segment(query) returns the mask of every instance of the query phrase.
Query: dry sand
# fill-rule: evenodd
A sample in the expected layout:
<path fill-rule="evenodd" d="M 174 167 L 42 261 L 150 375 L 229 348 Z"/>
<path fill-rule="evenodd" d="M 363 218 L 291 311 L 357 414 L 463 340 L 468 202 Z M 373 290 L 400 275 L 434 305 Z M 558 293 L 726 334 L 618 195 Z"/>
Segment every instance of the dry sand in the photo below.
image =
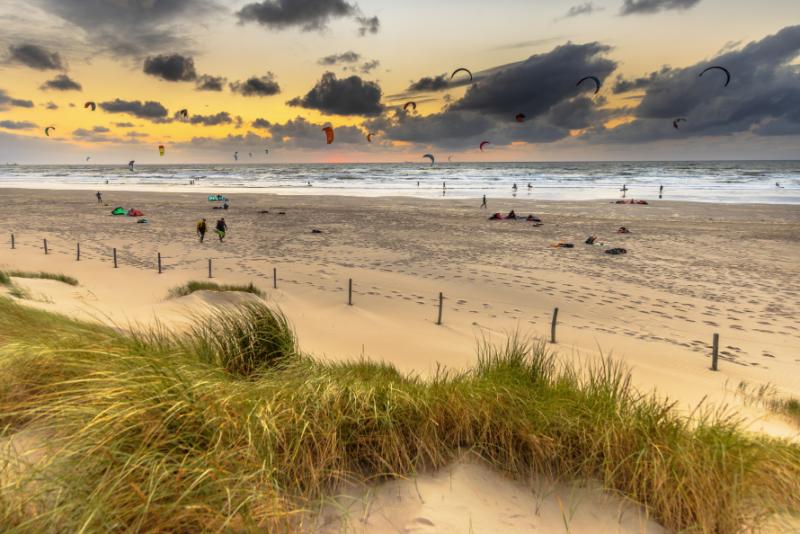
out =
<path fill-rule="evenodd" d="M 655 202 L 648 206 L 615 205 L 605 201 L 543 202 L 525 199 L 489 200 L 489 210 L 480 210 L 475 201 L 233 194 L 230 211 L 213 210 L 205 195 L 215 192 L 181 193 L 104 192 L 105 205 L 97 205 L 92 192 L 1 189 L 1 227 L 16 235 L 17 249 L 10 251 L 8 234 L 0 253 L 0 269 L 42 270 L 72 275 L 80 281 L 78 288 L 40 280 L 17 280 L 34 297 L 26 303 L 79 317 L 122 323 L 181 320 L 213 298 L 227 303 L 232 297 L 203 295 L 167 301 L 168 289 L 189 280 L 205 280 L 209 258 L 213 259 L 214 282 L 255 283 L 292 319 L 304 350 L 329 359 L 369 358 L 390 361 L 401 370 L 426 375 L 439 364 L 461 369 L 474 363 L 475 341 L 483 337 L 498 340 L 514 330 L 549 338 L 552 308 L 559 307 L 558 344 L 554 346 L 566 360 L 591 360 L 601 352 L 625 360 L 639 389 L 671 397 L 687 412 L 702 402 L 728 405 L 746 419 L 753 430 L 798 440 L 799 428 L 736 394 L 738 383 L 774 386 L 780 395 L 800 395 L 800 206 L 730 205 Z M 231 230 L 223 244 L 211 232 L 200 245 L 193 226 L 203 216 L 211 225 L 223 214 Z M 521 221 L 487 221 L 490 212 L 513 209 L 520 215 L 535 214 L 545 222 L 538 228 Z M 142 209 L 150 224 L 108 214 L 116 205 Z M 710 372 L 710 345 L 713 333 L 720 333 L 720 371 Z M 436 326 L 438 292 L 444 292 L 443 326 Z M 484 475 L 469 467 L 456 472 L 474 482 Z M 347 278 L 354 280 L 354 306 L 347 306 Z M 617 246 L 629 249 L 626 256 L 608 256 L 603 250 Z M 582 243 L 592 233 L 606 246 L 587 246 Z M 111 267 L 111 247 L 117 247 L 120 269 Z M 550 248 L 558 240 L 575 243 L 575 249 Z M 156 253 L 162 252 L 164 274 L 156 273 Z M 278 290 L 272 290 L 272 268 L 278 271 Z M 631 235 L 615 234 L 620 225 L 631 229 Z M 81 243 L 81 262 L 75 261 L 76 242 Z M 48 238 L 49 255 L 44 256 L 42 238 Z"/>

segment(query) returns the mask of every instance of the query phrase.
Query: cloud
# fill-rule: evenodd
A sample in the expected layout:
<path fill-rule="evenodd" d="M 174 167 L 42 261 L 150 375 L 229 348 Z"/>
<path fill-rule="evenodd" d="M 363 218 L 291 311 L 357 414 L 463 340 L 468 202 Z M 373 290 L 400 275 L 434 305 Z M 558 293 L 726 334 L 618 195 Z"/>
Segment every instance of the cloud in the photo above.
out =
<path fill-rule="evenodd" d="M 364 36 L 368 34 L 378 34 L 380 27 L 380 21 L 377 16 L 369 17 L 359 16 L 355 18 L 359 24 L 358 32 L 360 36 Z"/>
<path fill-rule="evenodd" d="M 363 63 L 359 68 L 360 72 L 365 74 L 369 74 L 373 70 L 380 66 L 380 60 L 371 60 Z"/>
<path fill-rule="evenodd" d="M 179 81 L 192 81 L 196 79 L 197 75 L 194 64 L 193 58 L 177 54 L 163 55 L 150 56 L 145 59 L 143 67 L 143 72 L 166 81 L 178 82 Z"/>
<path fill-rule="evenodd" d="M 378 115 L 384 110 L 381 102 L 382 90 L 376 82 L 366 81 L 355 75 L 339 80 L 333 72 L 326 72 L 315 86 L 303 98 L 297 97 L 287 102 L 287 105 L 319 110 L 324 114 L 333 115 L 355 115 L 374 116 Z"/>
<path fill-rule="evenodd" d="M 636 78 L 631 80 L 626 79 L 620 75 L 618 75 L 613 86 L 612 90 L 614 94 L 619 94 L 633 91 L 637 91 L 645 89 L 651 85 L 657 80 L 659 76 L 664 76 L 668 75 L 670 71 L 670 67 L 662 67 L 661 71 L 654 71 L 643 77 Z"/>
<path fill-rule="evenodd" d="M 498 46 L 491 49 L 493 51 L 524 48 L 535 47 L 554 43 L 565 39 L 561 36 L 554 36 L 554 37 L 511 43 Z"/>
<path fill-rule="evenodd" d="M 261 2 L 250 3 L 244 6 L 236 13 L 240 23 L 253 22 L 275 29 L 286 29 L 292 27 L 298 27 L 303 31 L 317 31 L 325 29 L 330 19 L 343 18 L 354 18 L 359 25 L 358 31 L 360 35 L 373 34 L 378 32 L 380 24 L 378 17 L 365 17 L 355 4 L 351 4 L 343 0 L 265 0 Z"/>
<path fill-rule="evenodd" d="M 139 100 L 131 101 L 126 101 L 118 98 L 113 101 L 102 102 L 98 105 L 105 111 L 111 113 L 126 113 L 144 119 L 156 122 L 162 122 L 161 120 L 166 118 L 168 114 L 167 110 L 161 103 L 153 101 L 147 101 L 143 103 Z"/>
<path fill-rule="evenodd" d="M 129 128 L 134 126 L 134 124 L 130 122 L 118 122 L 114 124 L 114 125 L 119 128 Z"/>
<path fill-rule="evenodd" d="M 331 66 L 346 63 L 348 64 L 357 62 L 361 60 L 361 55 L 353 51 L 348 51 L 343 53 L 328 55 L 318 60 L 318 64 L 326 66 Z"/>
<path fill-rule="evenodd" d="M 440 91 L 449 88 L 449 81 L 447 73 L 430 77 L 424 77 L 410 84 L 407 91 L 410 92 Z"/>
<path fill-rule="evenodd" d="M 13 107 L 34 108 L 34 103 L 30 100 L 18 99 L 10 97 L 4 89 L 0 89 L 0 109 L 4 109 L 10 106 Z"/>
<path fill-rule="evenodd" d="M 311 123 L 304 118 L 299 116 L 282 124 L 274 124 L 270 129 L 272 145 L 288 148 L 319 148 L 325 144 L 325 135 L 322 131 L 324 124 Z M 336 126 L 335 131 L 337 145 L 346 144 L 364 145 L 364 132 L 356 126 Z"/>
<path fill-rule="evenodd" d="M 125 134 L 127 137 L 134 138 L 143 138 L 148 137 L 148 134 L 142 132 L 134 131 L 130 131 Z"/>
<path fill-rule="evenodd" d="M 800 26 L 791 26 L 742 48 L 684 68 L 664 68 L 655 76 L 647 76 L 646 92 L 638 105 L 632 110 L 635 120 L 612 129 L 598 131 L 592 138 L 596 141 L 617 142 L 641 142 L 701 136 L 720 136 L 746 132 L 758 135 L 800 135 L 800 72 L 792 63 L 800 54 Z M 732 79 L 730 86 L 724 88 L 724 75 L 715 76 L 710 72 L 701 78 L 697 75 L 710 64 L 723 65 L 731 71 Z M 685 116 L 689 122 L 681 124 L 679 131 L 672 128 L 672 119 Z"/>
<path fill-rule="evenodd" d="M 224 124 L 229 124 L 233 122 L 233 120 L 228 112 L 223 111 L 213 115 L 203 116 L 205 115 L 194 115 L 188 120 L 192 124 L 200 124 L 206 126 L 214 126 Z"/>
<path fill-rule="evenodd" d="M 45 105 L 46 109 L 51 110 L 55 110 L 59 109 L 59 106 L 53 102 L 51 101 Z"/>
<path fill-rule="evenodd" d="M 111 132 L 108 128 L 100 126 L 95 126 L 90 130 L 82 128 L 79 128 L 73 131 L 72 135 L 74 139 L 83 141 L 100 142 L 112 142 L 114 139 L 104 134 Z"/>
<path fill-rule="evenodd" d="M 51 52 L 40 46 L 32 44 L 22 44 L 18 46 L 12 45 L 9 46 L 9 62 L 20 64 L 38 70 L 64 70 L 65 64 L 58 52 Z"/>
<path fill-rule="evenodd" d="M 39 88 L 43 90 L 49 90 L 49 89 L 61 91 L 67 91 L 72 90 L 81 91 L 82 87 L 81 84 L 73 80 L 67 74 L 60 74 L 53 79 L 46 82 Z"/>
<path fill-rule="evenodd" d="M 621 15 L 642 14 L 651 14 L 669 10 L 685 10 L 693 7 L 698 4 L 701 0 L 625 0 L 621 9 Z"/>
<path fill-rule="evenodd" d="M 61 18 L 80 28 L 86 36 L 93 54 L 106 53 L 116 56 L 141 58 L 153 50 L 179 50 L 187 48 L 187 43 L 191 42 L 190 33 L 196 30 L 196 21 L 223 8 L 217 0 L 32 0 L 32 2 L 46 12 Z"/>
<path fill-rule="evenodd" d="M 237 81 L 230 84 L 231 91 L 238 93 L 244 96 L 271 96 L 281 93 L 280 85 L 275 81 L 275 77 L 272 72 L 268 72 L 265 76 L 257 77 L 252 77 L 243 82 Z"/>
<path fill-rule="evenodd" d="M 583 15 L 587 15 L 591 14 L 596 11 L 598 11 L 603 8 L 598 8 L 591 2 L 585 2 L 585 3 L 576 5 L 569 8 L 567 12 L 562 18 L 572 18 Z"/>
<path fill-rule="evenodd" d="M 201 75 L 196 79 L 196 90 L 201 91 L 222 91 L 227 80 L 226 78 L 221 76 Z"/>
<path fill-rule="evenodd" d="M 20 121 L 2 120 L 0 123 L 0 128 L 3 128 L 13 130 L 23 130 L 37 128 L 37 124 L 27 121 Z"/>
<path fill-rule="evenodd" d="M 262 118 L 256 118 L 251 124 L 252 127 L 260 129 L 269 129 L 272 125 L 270 121 L 266 119 Z"/>

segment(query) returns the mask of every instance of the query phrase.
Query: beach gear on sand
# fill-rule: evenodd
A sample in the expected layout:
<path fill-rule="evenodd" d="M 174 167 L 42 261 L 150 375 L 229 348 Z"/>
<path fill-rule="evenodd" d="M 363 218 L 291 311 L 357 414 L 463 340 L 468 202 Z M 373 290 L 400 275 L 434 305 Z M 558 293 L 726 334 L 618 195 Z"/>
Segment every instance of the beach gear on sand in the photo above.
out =
<path fill-rule="evenodd" d="M 127 212 L 127 216 L 134 217 L 140 217 L 144 215 L 140 210 L 133 208 L 132 208 Z"/>
<path fill-rule="evenodd" d="M 618 204 L 639 205 L 649 205 L 648 201 L 642 200 L 638 200 L 630 199 L 628 200 L 618 200 L 614 203 Z"/>
<path fill-rule="evenodd" d="M 322 234 L 323 232 L 321 230 L 317 229 L 312 229 L 311 233 L 314 234 Z"/>
<path fill-rule="evenodd" d="M 149 222 L 146 218 L 142 218 L 136 221 L 138 222 L 136 223 L 141 224 L 148 224 Z"/>
<path fill-rule="evenodd" d="M 559 242 L 560 243 L 556 243 L 549 245 L 553 248 L 574 248 L 574 244 L 573 243 Z"/>
<path fill-rule="evenodd" d="M 496 212 L 498 213 L 494 213 L 491 217 L 490 215 L 489 220 L 502 220 L 503 218 L 501 214 L 502 213 Z"/>
<path fill-rule="evenodd" d="M 529 215 L 526 219 L 527 222 L 537 222 L 537 223 L 541 222 L 541 219 L 533 215 Z"/>
<path fill-rule="evenodd" d="M 227 200 L 223 195 L 219 194 L 217 195 L 209 195 L 208 197 L 208 201 L 213 202 L 219 201 L 223 201 Z"/>
<path fill-rule="evenodd" d="M 111 214 L 116 216 L 125 215 L 127 214 L 127 210 L 126 210 L 122 207 L 116 207 L 115 209 L 111 211 Z"/>
<path fill-rule="evenodd" d="M 513 220 L 517 219 L 517 217 L 514 210 L 511 210 L 505 218 L 508 219 Z"/>
<path fill-rule="evenodd" d="M 623 226 L 624 227 L 620 227 L 617 231 L 618 234 L 630 234 L 631 232 L 627 228 Z"/>
<path fill-rule="evenodd" d="M 589 245 L 593 245 L 594 244 L 596 240 L 596 236 L 590 236 L 586 239 L 585 244 Z"/>
<path fill-rule="evenodd" d="M 623 248 L 613 248 L 605 251 L 606 254 L 615 255 L 620 255 L 627 254 L 627 250 Z"/>

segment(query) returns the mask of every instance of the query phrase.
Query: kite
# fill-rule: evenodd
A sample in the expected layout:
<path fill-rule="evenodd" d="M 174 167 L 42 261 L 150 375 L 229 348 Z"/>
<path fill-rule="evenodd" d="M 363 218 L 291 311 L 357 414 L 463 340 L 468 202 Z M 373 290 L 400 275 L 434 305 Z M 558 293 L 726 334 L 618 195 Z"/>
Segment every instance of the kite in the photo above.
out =
<path fill-rule="evenodd" d="M 584 81 L 588 80 L 592 80 L 595 82 L 596 86 L 594 93 L 594 95 L 598 93 L 601 87 L 601 82 L 597 77 L 593 76 L 588 76 L 581 79 L 581 80 L 577 82 L 576 86 L 580 86 Z"/>
<path fill-rule="evenodd" d="M 87 108 L 91 108 L 91 111 L 95 111 L 96 109 L 96 103 L 92 101 L 87 101 L 84 106 L 85 110 Z"/>
<path fill-rule="evenodd" d="M 515 117 L 516 122 L 521 123 L 522 123 L 525 121 L 526 117 L 523 113 L 518 113 Z"/>
<path fill-rule="evenodd" d="M 488 141 L 484 141 L 480 143 L 479 148 L 482 152 L 484 147 L 484 146 L 490 144 L 490 142 Z"/>
<path fill-rule="evenodd" d="M 471 72 L 467 69 L 463 67 L 456 69 L 451 75 L 451 81 L 455 76 L 456 74 L 460 72 L 464 72 L 469 75 L 470 82 L 474 81 L 473 80 L 473 76 Z"/>
<path fill-rule="evenodd" d="M 49 131 L 51 130 L 55 130 L 55 128 L 51 126 L 47 127 L 46 127 L 44 131 L 47 137 L 48 136 L 49 138 Z"/>
<path fill-rule="evenodd" d="M 160 156 L 162 156 L 162 158 L 165 154 L 165 149 L 164 145 L 159 145 L 158 149 L 159 151 Z"/>
<path fill-rule="evenodd" d="M 705 73 L 711 70 L 720 70 L 724 72 L 726 76 L 726 80 L 724 86 L 724 88 L 728 86 L 731 80 L 731 75 L 729 71 L 725 68 L 720 66 L 712 66 L 707 68 L 700 73 L 698 77 L 702 77 Z"/>
<path fill-rule="evenodd" d="M 326 138 L 326 144 L 332 144 L 334 141 L 334 131 L 332 127 L 331 126 L 327 126 L 322 129 L 323 132 L 325 132 Z"/>
<path fill-rule="evenodd" d="M 86 161 L 88 162 L 90 160 L 90 156 L 87 156 L 85 160 Z"/>
<path fill-rule="evenodd" d="M 687 119 L 685 118 L 678 118 L 673 121 L 673 126 L 675 129 L 679 129 L 679 122 L 687 122 Z"/>
<path fill-rule="evenodd" d="M 188 118 L 188 110 L 186 109 L 182 109 L 177 113 L 185 119 Z"/>
<path fill-rule="evenodd" d="M 421 157 L 430 159 L 431 163 L 431 165 L 432 167 L 435 163 L 435 157 L 431 154 L 426 154 Z"/>
<path fill-rule="evenodd" d="M 370 144 L 372 141 L 373 133 L 368 133 L 366 137 L 366 139 Z"/>
<path fill-rule="evenodd" d="M 406 103 L 405 103 L 402 110 L 407 111 L 408 107 L 411 106 L 415 112 L 417 108 L 416 102 L 410 101 Z"/>

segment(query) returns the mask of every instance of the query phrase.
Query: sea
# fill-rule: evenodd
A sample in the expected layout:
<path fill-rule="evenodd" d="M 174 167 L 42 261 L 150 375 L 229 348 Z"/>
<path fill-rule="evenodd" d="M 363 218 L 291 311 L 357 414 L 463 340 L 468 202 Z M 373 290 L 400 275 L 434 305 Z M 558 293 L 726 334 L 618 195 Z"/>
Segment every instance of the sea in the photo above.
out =
<path fill-rule="evenodd" d="M 612 162 L 492 163 L 438 163 L 434 165 L 411 163 L 373 164 L 262 164 L 136 165 L 132 172 L 127 165 L 0 165 L 0 187 L 139 190 L 146 191 L 202 191 L 208 194 L 238 191 L 298 194 L 365 196 L 391 196 L 465 199 L 486 196 L 490 198 L 529 198 L 545 200 L 583 200 L 627 198 L 650 200 L 659 198 L 659 193 L 666 200 L 724 203 L 800 204 L 800 160 L 788 161 Z"/>

